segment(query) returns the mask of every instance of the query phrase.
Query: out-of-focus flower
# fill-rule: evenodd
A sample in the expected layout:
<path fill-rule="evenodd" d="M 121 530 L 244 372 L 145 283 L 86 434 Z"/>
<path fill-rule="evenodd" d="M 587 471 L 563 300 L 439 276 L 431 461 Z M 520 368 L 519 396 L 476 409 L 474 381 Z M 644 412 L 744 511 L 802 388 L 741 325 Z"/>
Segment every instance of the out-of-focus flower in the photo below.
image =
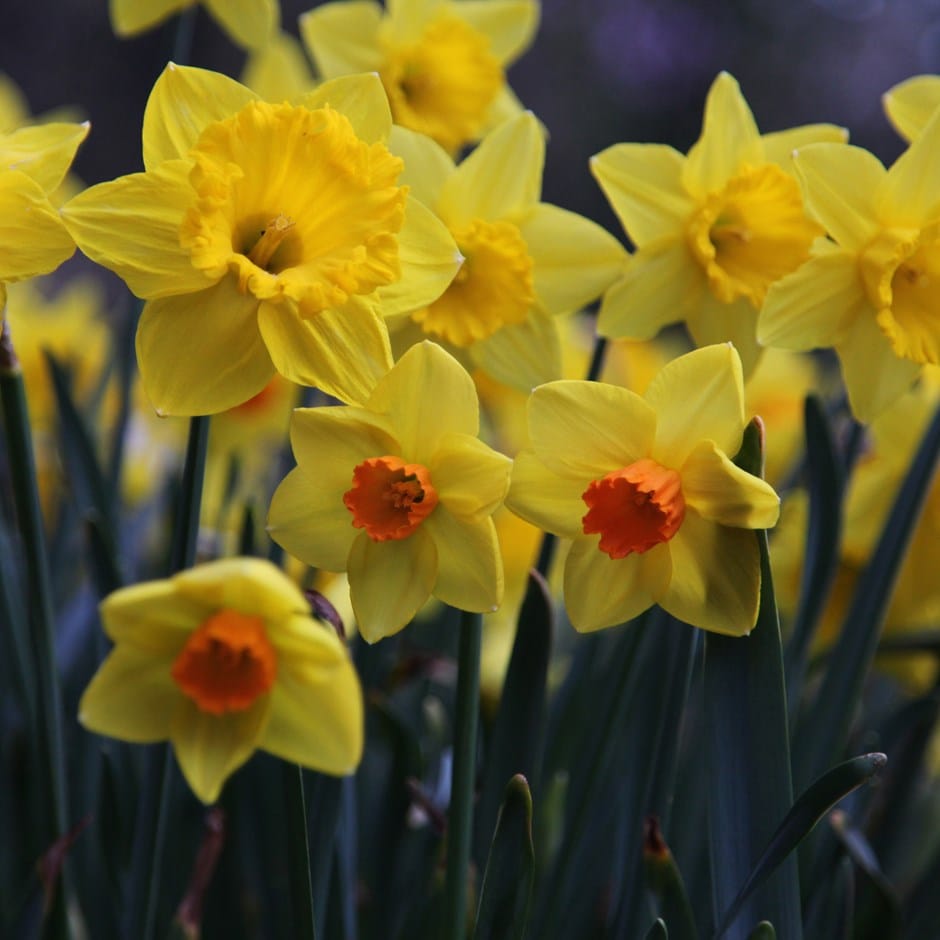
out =
<path fill-rule="evenodd" d="M 398 184 L 403 163 L 384 146 L 391 122 L 384 90 L 375 75 L 352 76 L 324 84 L 296 104 L 268 104 L 244 86 L 217 73 L 170 65 L 154 86 L 144 116 L 143 152 L 146 171 L 94 186 L 66 204 L 62 214 L 85 254 L 119 274 L 136 294 L 147 299 L 137 332 L 137 353 L 145 388 L 159 413 L 188 415 L 220 412 L 251 399 L 267 385 L 276 370 L 298 384 L 315 386 L 346 401 L 363 401 L 392 362 L 382 314 L 414 309 L 438 297 L 459 267 L 460 255 L 442 223 Z"/>
<path fill-rule="evenodd" d="M 520 109 L 506 82 L 505 69 L 529 46 L 537 27 L 540 7 L 535 0 L 455 0 L 389 0 L 385 9 L 373 0 L 349 1 L 326 3 L 300 17 L 300 33 L 322 75 L 327 78 L 363 71 L 377 71 L 386 89 L 396 123 L 428 135 L 453 154 Z"/>
<path fill-rule="evenodd" d="M 656 603 L 691 625 L 730 635 L 748 634 L 756 621 L 760 580 L 758 543 L 752 530 L 774 525 L 780 502 L 770 485 L 738 468 L 729 457 L 738 451 L 746 424 L 740 359 L 732 346 L 723 344 L 697 350 L 671 361 L 656 375 L 643 397 L 617 386 L 581 381 L 554 382 L 534 390 L 529 405 L 530 448 L 516 458 L 507 505 L 525 519 L 573 542 L 564 572 L 565 603 L 574 627 L 588 632 L 629 620 Z"/>
<path fill-rule="evenodd" d="M 301 45 L 297 39 L 285 32 L 279 32 L 269 43 L 250 53 L 240 80 L 265 100 L 273 102 L 296 101 L 313 88 L 316 82 Z"/>
<path fill-rule="evenodd" d="M 637 249 L 621 278 L 605 295 L 598 321 L 599 332 L 605 336 L 650 339 L 665 325 L 683 320 L 698 345 L 730 340 L 738 350 L 747 376 L 757 362 L 756 315 L 772 282 L 799 267 L 809 256 L 810 245 L 824 230 L 806 215 L 798 183 L 792 173 L 790 155 L 795 147 L 813 141 L 845 141 L 845 130 L 829 125 L 809 125 L 761 136 L 735 79 L 722 72 L 712 85 L 707 98 L 701 135 L 686 157 L 667 145 L 621 143 L 593 157 L 590 168 Z"/>
<path fill-rule="evenodd" d="M 919 75 L 908 79 L 891 88 L 882 98 L 885 111 L 893 126 L 904 139 L 910 142 L 920 135 L 934 113 L 940 106 L 940 75 Z"/>
<path fill-rule="evenodd" d="M 304 595 L 277 567 L 259 559 L 237 558 L 207 563 L 164 580 L 135 585 L 113 593 L 100 605 L 103 627 L 115 645 L 84 693 L 79 706 L 79 720 L 91 731 L 138 744 L 170 740 L 184 776 L 197 797 L 207 804 L 216 800 L 226 779 L 258 749 L 332 775 L 352 773 L 360 760 L 363 743 L 363 704 L 360 686 L 348 653 L 332 628 L 314 620 Z"/>
<path fill-rule="evenodd" d="M 771 286 L 757 327 L 762 343 L 798 350 L 833 346 L 839 356 L 849 400 L 855 416 L 868 423 L 909 387 L 923 364 L 940 362 L 940 320 L 936 313 L 940 299 L 940 176 L 934 159 L 940 143 L 940 113 L 888 171 L 872 154 L 862 148 L 822 143 L 799 148 L 793 158 L 802 183 L 808 210 L 827 231 L 833 241 L 819 241 L 806 265 Z"/>
<path fill-rule="evenodd" d="M 425 342 L 410 349 L 378 385 L 362 407 L 321 407 L 294 411 L 290 436 L 298 465 L 276 490 L 269 513 L 269 532 L 288 552 L 315 567 L 348 573 L 352 603 L 359 629 L 365 639 L 372 643 L 403 628 L 431 595 L 463 611 L 490 611 L 500 603 L 503 590 L 503 569 L 492 515 L 502 501 L 508 486 L 511 462 L 479 441 L 478 400 L 471 378 L 455 360 L 436 344 Z"/>
<path fill-rule="evenodd" d="M 278 0 L 201 0 L 206 9 L 236 44 L 249 49 L 264 46 L 274 34 L 279 26 L 280 14 Z M 126 38 L 145 31 L 194 5 L 198 0 L 110 0 L 109 6 L 112 28 L 119 37 Z"/>
<path fill-rule="evenodd" d="M 411 312 L 410 319 L 419 325 L 418 335 L 427 335 L 497 380 L 527 391 L 537 384 L 561 377 L 561 355 L 556 314 L 571 313 L 598 297 L 618 276 L 626 255 L 620 243 L 599 226 L 580 215 L 540 201 L 545 146 L 541 128 L 532 113 L 523 113 L 492 131 L 458 167 L 430 138 L 401 128 L 393 128 L 389 146 L 406 161 L 403 177 L 421 201 L 443 219 L 465 259 L 453 283 L 431 304 Z"/>

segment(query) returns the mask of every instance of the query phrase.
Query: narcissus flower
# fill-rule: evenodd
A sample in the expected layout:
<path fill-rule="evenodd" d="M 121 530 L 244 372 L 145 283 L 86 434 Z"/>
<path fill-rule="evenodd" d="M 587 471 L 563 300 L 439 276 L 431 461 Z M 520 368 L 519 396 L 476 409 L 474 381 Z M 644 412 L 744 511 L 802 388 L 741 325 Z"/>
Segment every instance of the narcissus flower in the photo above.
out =
<path fill-rule="evenodd" d="M 882 98 L 885 111 L 892 124 L 901 136 L 909 142 L 919 136 L 936 110 L 940 107 L 940 75 L 919 75 L 906 80 L 893 87 Z"/>
<path fill-rule="evenodd" d="M 564 571 L 565 603 L 573 625 L 580 631 L 592 631 L 629 620 L 656 603 L 686 623 L 731 636 L 749 633 L 756 621 L 760 581 L 758 544 L 752 530 L 773 526 L 778 516 L 779 498 L 768 484 L 738 468 L 729 457 L 738 451 L 746 424 L 741 364 L 735 349 L 727 344 L 702 348 L 671 361 L 656 375 L 643 397 L 617 386 L 581 381 L 552 382 L 533 391 L 529 406 L 530 448 L 516 457 L 507 507 L 548 532 L 573 540 Z"/>
<path fill-rule="evenodd" d="M 533 0 L 387 0 L 386 9 L 373 0 L 341 1 L 319 6 L 300 17 L 300 32 L 320 72 L 328 79 L 353 72 L 377 71 L 387 91 L 395 123 L 425 133 L 453 154 L 520 109 L 505 80 L 505 69 L 529 46 L 537 26 L 540 6 Z"/>
<path fill-rule="evenodd" d="M 738 350 L 747 375 L 757 361 L 756 318 L 770 284 L 806 261 L 812 242 L 824 233 L 821 226 L 806 216 L 799 186 L 791 171 L 790 156 L 795 147 L 813 141 L 845 141 L 845 131 L 830 125 L 810 125 L 761 136 L 735 79 L 722 72 L 712 85 L 707 98 L 701 135 L 686 157 L 667 145 L 617 143 L 591 159 L 591 169 L 636 248 L 622 278 L 605 295 L 597 326 L 603 336 L 649 339 L 667 324 L 684 320 L 697 345 L 730 340 Z"/>
<path fill-rule="evenodd" d="M 940 142 L 940 113 L 889 170 L 863 148 L 821 143 L 798 149 L 793 158 L 810 212 L 828 232 L 832 240 L 818 243 L 809 262 L 770 288 L 760 319 L 757 333 L 761 342 L 794 350 L 833 346 L 839 356 L 851 408 L 860 421 L 870 421 L 909 387 L 924 363 L 940 363 L 940 177 L 935 158 Z"/>
<path fill-rule="evenodd" d="M 331 775 L 351 774 L 360 760 L 363 743 L 363 699 L 358 679 L 347 651 L 332 628 L 313 619 L 305 595 L 278 569 L 262 559 L 238 558 L 206 563 L 168 579 L 127 587 L 112 594 L 100 605 L 103 627 L 115 645 L 84 693 L 79 706 L 79 720 L 91 731 L 134 743 L 171 742 L 184 777 L 198 798 L 207 804 L 216 800 L 226 779 L 258 749 Z"/>
<path fill-rule="evenodd" d="M 353 76 L 324 84 L 295 104 L 268 104 L 244 86 L 220 74 L 170 65 L 154 86 L 144 116 L 143 152 L 146 171 L 94 186 L 66 204 L 62 214 L 84 253 L 119 274 L 134 292 L 147 300 L 137 333 L 137 354 L 145 387 L 159 413 L 185 415 L 215 413 L 249 400 L 266 386 L 275 370 L 299 384 L 316 386 L 347 401 L 362 401 L 392 363 L 382 312 L 409 310 L 432 301 L 444 290 L 460 264 L 460 255 L 446 228 L 399 183 L 403 163 L 383 143 L 392 125 L 383 89 L 376 76 Z"/>
<path fill-rule="evenodd" d="M 313 566 L 335 572 L 348 571 L 352 604 L 361 634 L 371 643 L 404 628 L 431 595 L 459 609 L 482 612 L 495 609 L 502 597 L 503 571 L 492 515 L 501 503 L 509 484 L 510 461 L 479 441 L 479 407 L 472 379 L 452 357 L 434 343 L 426 342 L 411 348 L 377 386 L 362 407 L 321 407 L 294 411 L 290 437 L 298 465 L 275 491 L 269 514 L 269 533 L 291 554 Z"/>
<path fill-rule="evenodd" d="M 524 390 L 561 376 L 561 353 L 556 314 L 570 313 L 597 298 L 619 275 L 626 255 L 620 243 L 599 226 L 580 215 L 540 201 L 545 146 L 542 130 L 532 113 L 522 113 L 491 132 L 458 167 L 430 138 L 398 127 L 393 128 L 389 145 L 406 162 L 402 178 L 421 201 L 443 219 L 465 259 L 454 281 L 435 302 L 411 312 L 409 319 L 419 329 L 399 330 L 395 338 L 428 335 L 468 364 L 503 382 Z"/>
<path fill-rule="evenodd" d="M 280 14 L 278 0 L 201 0 L 207 10 L 237 44 L 246 48 L 264 47 L 279 26 Z M 198 0 L 110 0 L 109 8 L 112 26 L 116 34 L 121 37 L 129 37 L 145 31 L 194 5 Z"/>

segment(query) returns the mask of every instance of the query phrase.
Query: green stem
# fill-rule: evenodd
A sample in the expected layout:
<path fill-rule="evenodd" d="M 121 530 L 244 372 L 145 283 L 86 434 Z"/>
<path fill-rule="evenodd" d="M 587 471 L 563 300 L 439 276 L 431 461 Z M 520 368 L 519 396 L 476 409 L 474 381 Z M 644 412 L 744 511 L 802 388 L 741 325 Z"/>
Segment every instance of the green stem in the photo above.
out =
<path fill-rule="evenodd" d="M 307 820 L 302 769 L 296 765 L 283 763 L 287 824 L 289 883 L 292 906 L 293 937 L 299 940 L 316 940 L 315 918 L 314 914 Z"/>
<path fill-rule="evenodd" d="M 444 937 L 448 940 L 463 940 L 467 933 L 467 889 L 471 843 L 479 706 L 480 657 L 482 634 L 482 614 L 462 611 L 460 628 L 451 798 L 448 818 L 444 921 Z"/>

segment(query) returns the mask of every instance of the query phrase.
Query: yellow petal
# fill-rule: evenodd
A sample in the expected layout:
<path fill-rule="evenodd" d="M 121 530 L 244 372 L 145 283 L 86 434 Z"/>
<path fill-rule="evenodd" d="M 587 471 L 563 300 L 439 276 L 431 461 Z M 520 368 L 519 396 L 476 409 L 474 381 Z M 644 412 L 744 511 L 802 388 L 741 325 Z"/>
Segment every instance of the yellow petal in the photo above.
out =
<path fill-rule="evenodd" d="M 249 49 L 264 46 L 275 34 L 279 26 L 279 9 L 277 0 L 205 0 L 208 10 L 238 45 Z"/>
<path fill-rule="evenodd" d="M 350 553 L 348 573 L 351 601 L 360 632 L 367 642 L 374 643 L 399 631 L 409 623 L 431 594 L 437 577 L 437 551 L 431 535 L 420 527 L 406 539 L 375 542 L 365 533 L 361 533 L 354 543 Z"/>
<path fill-rule="evenodd" d="M 351 480 L 353 467 L 368 457 L 396 454 L 401 448 L 389 422 L 384 416 L 356 406 L 321 406 L 314 408 L 298 408 L 292 413 L 290 433 L 293 452 L 298 463 L 312 473 L 320 474 L 327 463 L 341 467 Z"/>
<path fill-rule="evenodd" d="M 753 371 L 759 360 L 761 349 L 756 338 L 757 312 L 748 299 L 743 297 L 729 303 L 722 302 L 709 291 L 704 291 L 699 306 L 688 315 L 687 326 L 696 346 L 700 347 L 723 343 L 731 343 L 737 352 L 741 363 L 743 376 L 747 378 Z"/>
<path fill-rule="evenodd" d="M 864 293 L 856 257 L 834 246 L 823 243 L 812 258 L 791 274 L 774 283 L 769 290 L 759 316 L 757 335 L 760 343 L 789 349 L 805 350 L 838 344 L 858 317 L 875 315 Z"/>
<path fill-rule="evenodd" d="M 620 274 L 627 256 L 620 243 L 597 224 L 575 213 L 547 204 L 538 204 L 516 221 L 534 265 L 533 275 L 535 291 L 540 303 L 549 313 L 556 314 L 576 311 L 597 298 Z"/>
<path fill-rule="evenodd" d="M 388 142 L 389 149 L 404 160 L 405 168 L 399 179 L 399 184 L 409 185 L 411 194 L 432 210 L 436 205 L 445 182 L 455 169 L 455 165 L 449 154 L 430 137 L 399 125 L 393 125 Z"/>
<path fill-rule="evenodd" d="M 184 158 L 209 124 L 228 118 L 258 96 L 240 83 L 217 72 L 169 63 L 156 81 L 148 99 L 143 118 L 143 151 L 144 165 L 147 170 L 154 170 L 162 161 Z"/>
<path fill-rule="evenodd" d="M 697 627 L 732 636 L 742 636 L 750 632 L 756 622 L 760 584 L 759 548 L 756 534 L 750 530 L 724 527 L 701 518 L 693 511 L 688 511 L 678 532 L 666 545 L 672 559 L 672 576 L 667 588 L 656 600 L 668 612 L 678 619 Z"/>
<path fill-rule="evenodd" d="M 536 386 L 560 378 L 562 374 L 562 354 L 558 323 L 555 318 L 536 307 L 532 309 L 523 323 L 505 325 L 491 336 L 472 345 L 468 351 L 476 366 L 491 377 L 512 387 L 527 392 Z"/>
<path fill-rule="evenodd" d="M 940 175 L 936 171 L 936 156 L 940 143 L 940 111 L 928 122 L 918 137 L 889 169 L 876 196 L 876 206 L 882 217 L 895 226 L 919 226 L 932 223 L 940 210 Z"/>
<path fill-rule="evenodd" d="M 387 97 L 380 79 L 373 71 L 367 74 L 345 75 L 325 81 L 300 99 L 299 104 L 312 110 L 328 106 L 344 114 L 349 120 L 358 137 L 370 143 L 387 140 L 392 127 L 392 119 Z"/>
<path fill-rule="evenodd" d="M 682 186 L 681 176 L 685 158 L 673 148 L 663 145 L 625 143 L 612 146 L 591 158 L 590 168 L 626 232 L 635 245 L 642 247 L 655 240 L 680 235 L 686 221 L 694 209 L 694 203 Z"/>
<path fill-rule="evenodd" d="M 275 371 L 257 327 L 257 299 L 238 293 L 233 278 L 225 277 L 214 287 L 195 293 L 149 301 L 144 308 L 137 330 L 137 355 L 145 391 L 160 415 L 189 415 L 218 413 L 246 401 L 262 390 Z"/>
<path fill-rule="evenodd" d="M 539 24 L 539 4 L 531 0 L 463 0 L 456 7 L 457 15 L 490 39 L 490 50 L 503 65 L 511 64 L 531 43 Z"/>
<path fill-rule="evenodd" d="M 665 241 L 640 249 L 627 260 L 624 274 L 603 296 L 597 323 L 598 334 L 611 338 L 652 339 L 665 325 L 687 319 L 697 308 L 704 292 L 705 281 L 684 240 Z"/>
<path fill-rule="evenodd" d="M 506 497 L 506 505 L 517 515 L 536 526 L 556 535 L 574 539 L 583 534 L 582 519 L 588 509 L 581 496 L 590 481 L 560 475 L 548 469 L 532 451 L 522 451 L 516 456 L 513 466 L 510 490 Z"/>
<path fill-rule="evenodd" d="M 425 341 L 410 348 L 388 374 L 379 382 L 367 403 L 369 409 L 388 416 L 401 448 L 401 457 L 407 461 L 428 464 L 432 461 L 443 437 L 451 433 L 477 436 L 479 429 L 479 406 L 475 387 L 471 378 L 455 359 L 434 343 Z"/>
<path fill-rule="evenodd" d="M 189 255 L 180 247 L 180 229 L 183 217 L 192 199 L 192 191 L 187 183 L 188 163 L 174 160 L 166 162 L 153 172 L 132 174 L 87 189 L 68 202 L 62 209 L 62 217 L 82 251 L 94 261 L 118 274 L 136 295 L 150 299 L 165 297 L 206 289 L 212 284 L 203 272 L 193 267 Z"/>
<path fill-rule="evenodd" d="M 495 527 L 491 519 L 470 520 L 458 518 L 448 511 L 446 506 L 439 504 L 424 524 L 434 541 L 437 552 L 437 577 L 433 590 L 434 597 L 458 609 L 477 612 L 491 612 L 501 604 L 503 589 L 503 566 Z"/>
<path fill-rule="evenodd" d="M 762 162 L 763 150 L 755 121 L 735 79 L 726 72 L 721 72 L 710 88 L 706 101 L 701 136 L 689 151 L 681 179 L 692 195 L 701 196 L 719 188 L 745 163 L 755 165 Z"/>
<path fill-rule="evenodd" d="M 344 308 L 324 310 L 310 318 L 302 318 L 290 304 L 261 303 L 258 315 L 258 325 L 271 358 L 280 373 L 297 384 L 314 386 L 346 402 L 362 402 L 370 394 L 379 378 L 390 368 L 392 363 L 387 331 L 381 319 L 369 304 L 354 298 Z"/>
<path fill-rule="evenodd" d="M 24 174 L 16 171 L 2 171 L 0 178 L 0 281 L 14 281 L 51 272 L 74 253 L 75 245 L 60 216 L 54 209 L 39 184 Z"/>
<path fill-rule="evenodd" d="M 512 461 L 489 447 L 477 438 L 464 434 L 449 433 L 443 437 L 427 468 L 441 504 L 456 516 L 478 518 L 492 515 L 504 499 L 508 490 Z"/>
<path fill-rule="evenodd" d="M 201 711 L 193 702 L 185 698 L 173 717 L 171 738 L 178 763 L 185 779 L 198 799 L 207 804 L 215 802 L 226 779 L 250 758 L 262 738 L 269 711 L 270 697 L 264 696 L 247 709 L 218 716 Z"/>
<path fill-rule="evenodd" d="M 733 456 L 739 449 L 745 423 L 742 371 L 738 354 L 729 344 L 722 344 L 695 350 L 668 362 L 652 380 L 645 395 L 646 402 L 653 408 L 657 416 L 655 447 L 651 455 L 665 466 L 675 469 L 681 467 L 694 446 L 701 440 L 712 440 L 720 450 Z"/>
<path fill-rule="evenodd" d="M 438 217 L 410 195 L 406 203 L 404 224 L 398 235 L 401 274 L 397 281 L 379 288 L 376 292 L 383 316 L 391 316 L 420 309 L 438 298 L 447 288 L 459 269 L 463 259 L 453 237 Z"/>
<path fill-rule="evenodd" d="M 436 209 L 451 228 L 461 228 L 468 225 L 475 219 L 493 221 L 524 210 L 538 202 L 541 191 L 544 156 L 544 139 L 539 123 L 529 111 L 501 125 L 485 137 L 477 147 L 459 166 L 443 187 Z"/>
<path fill-rule="evenodd" d="M 882 98 L 884 109 L 890 121 L 901 136 L 910 141 L 918 136 L 940 104 L 940 75 L 919 75 L 908 79 L 892 87 Z"/>
<path fill-rule="evenodd" d="M 121 649 L 133 648 L 143 652 L 152 658 L 163 657 L 175 657 L 190 634 L 212 610 L 204 601 L 179 595 L 170 578 L 128 586 L 111 593 L 101 604 L 100 610 L 104 631 Z"/>
<path fill-rule="evenodd" d="M 344 0 L 325 4 L 299 16 L 300 34 L 320 74 L 328 78 L 350 73 L 378 71 L 382 64 L 382 55 L 378 39 L 378 31 L 382 16 L 382 7 L 371 0 Z"/>
<path fill-rule="evenodd" d="M 124 38 L 146 30 L 191 4 L 192 0 L 142 0 L 111 0 L 109 5 L 111 24 L 117 36 Z"/>
<path fill-rule="evenodd" d="M 810 215 L 816 218 L 838 244 L 850 252 L 858 251 L 874 237 L 878 228 L 874 205 L 875 194 L 885 178 L 885 171 L 880 161 L 863 148 L 834 144 L 815 144 L 802 149 L 794 155 L 794 164 L 803 188 L 805 204 Z"/>
<path fill-rule="evenodd" d="M 849 134 L 845 128 L 829 124 L 811 124 L 765 134 L 761 138 L 765 159 L 776 164 L 788 172 L 793 171 L 793 151 L 813 143 L 826 143 L 843 144 L 847 143 Z"/>
<path fill-rule="evenodd" d="M 79 703 L 78 719 L 84 727 L 97 733 L 133 743 L 150 743 L 166 740 L 170 735 L 172 717 L 182 695 L 169 674 L 172 661 L 148 651 L 126 646 L 117 646 L 105 659 L 83 694 Z"/>
<path fill-rule="evenodd" d="M 633 553 L 622 559 L 612 559 L 598 548 L 596 537 L 575 539 L 567 558 L 564 573 L 564 590 L 565 606 L 573 626 L 581 632 L 590 632 L 629 621 L 655 604 L 655 597 L 664 587 L 669 577 L 669 556 L 662 545 L 642 554 Z"/>
<path fill-rule="evenodd" d="M 241 82 L 259 95 L 262 99 L 270 102 L 281 101 L 295 101 L 308 91 L 314 82 L 313 74 L 300 42 L 291 34 L 281 31 L 266 45 L 250 55 L 241 76 Z"/>
<path fill-rule="evenodd" d="M 703 440 L 693 449 L 680 471 L 682 494 L 686 504 L 697 512 L 702 518 L 727 526 L 752 529 L 765 529 L 774 526 L 779 516 L 779 498 L 773 488 L 763 480 L 748 473 L 738 467 L 709 440 Z"/>
<path fill-rule="evenodd" d="M 16 170 L 24 173 L 36 182 L 47 194 L 52 192 L 61 184 L 71 165 L 78 147 L 88 134 L 91 125 L 87 122 L 81 124 L 55 123 L 23 127 L 4 135 L 0 135 L 0 167 Z"/>
<path fill-rule="evenodd" d="M 656 429 L 657 419 L 655 412 L 641 397 L 626 389 L 602 383 L 564 380 L 541 386 L 533 391 L 528 404 L 529 431 L 533 450 L 548 469 L 560 474 L 588 482 L 648 455 Z"/>

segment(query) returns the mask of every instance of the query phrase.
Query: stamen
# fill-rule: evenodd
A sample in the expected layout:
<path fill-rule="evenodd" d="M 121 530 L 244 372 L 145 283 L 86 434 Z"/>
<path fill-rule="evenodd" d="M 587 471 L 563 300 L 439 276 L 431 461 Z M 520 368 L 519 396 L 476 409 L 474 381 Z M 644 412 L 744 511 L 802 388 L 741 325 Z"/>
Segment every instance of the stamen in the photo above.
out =
<path fill-rule="evenodd" d="M 290 217 L 279 214 L 269 222 L 252 248 L 246 256 L 257 266 L 266 270 L 273 256 L 287 235 L 296 223 Z"/>

